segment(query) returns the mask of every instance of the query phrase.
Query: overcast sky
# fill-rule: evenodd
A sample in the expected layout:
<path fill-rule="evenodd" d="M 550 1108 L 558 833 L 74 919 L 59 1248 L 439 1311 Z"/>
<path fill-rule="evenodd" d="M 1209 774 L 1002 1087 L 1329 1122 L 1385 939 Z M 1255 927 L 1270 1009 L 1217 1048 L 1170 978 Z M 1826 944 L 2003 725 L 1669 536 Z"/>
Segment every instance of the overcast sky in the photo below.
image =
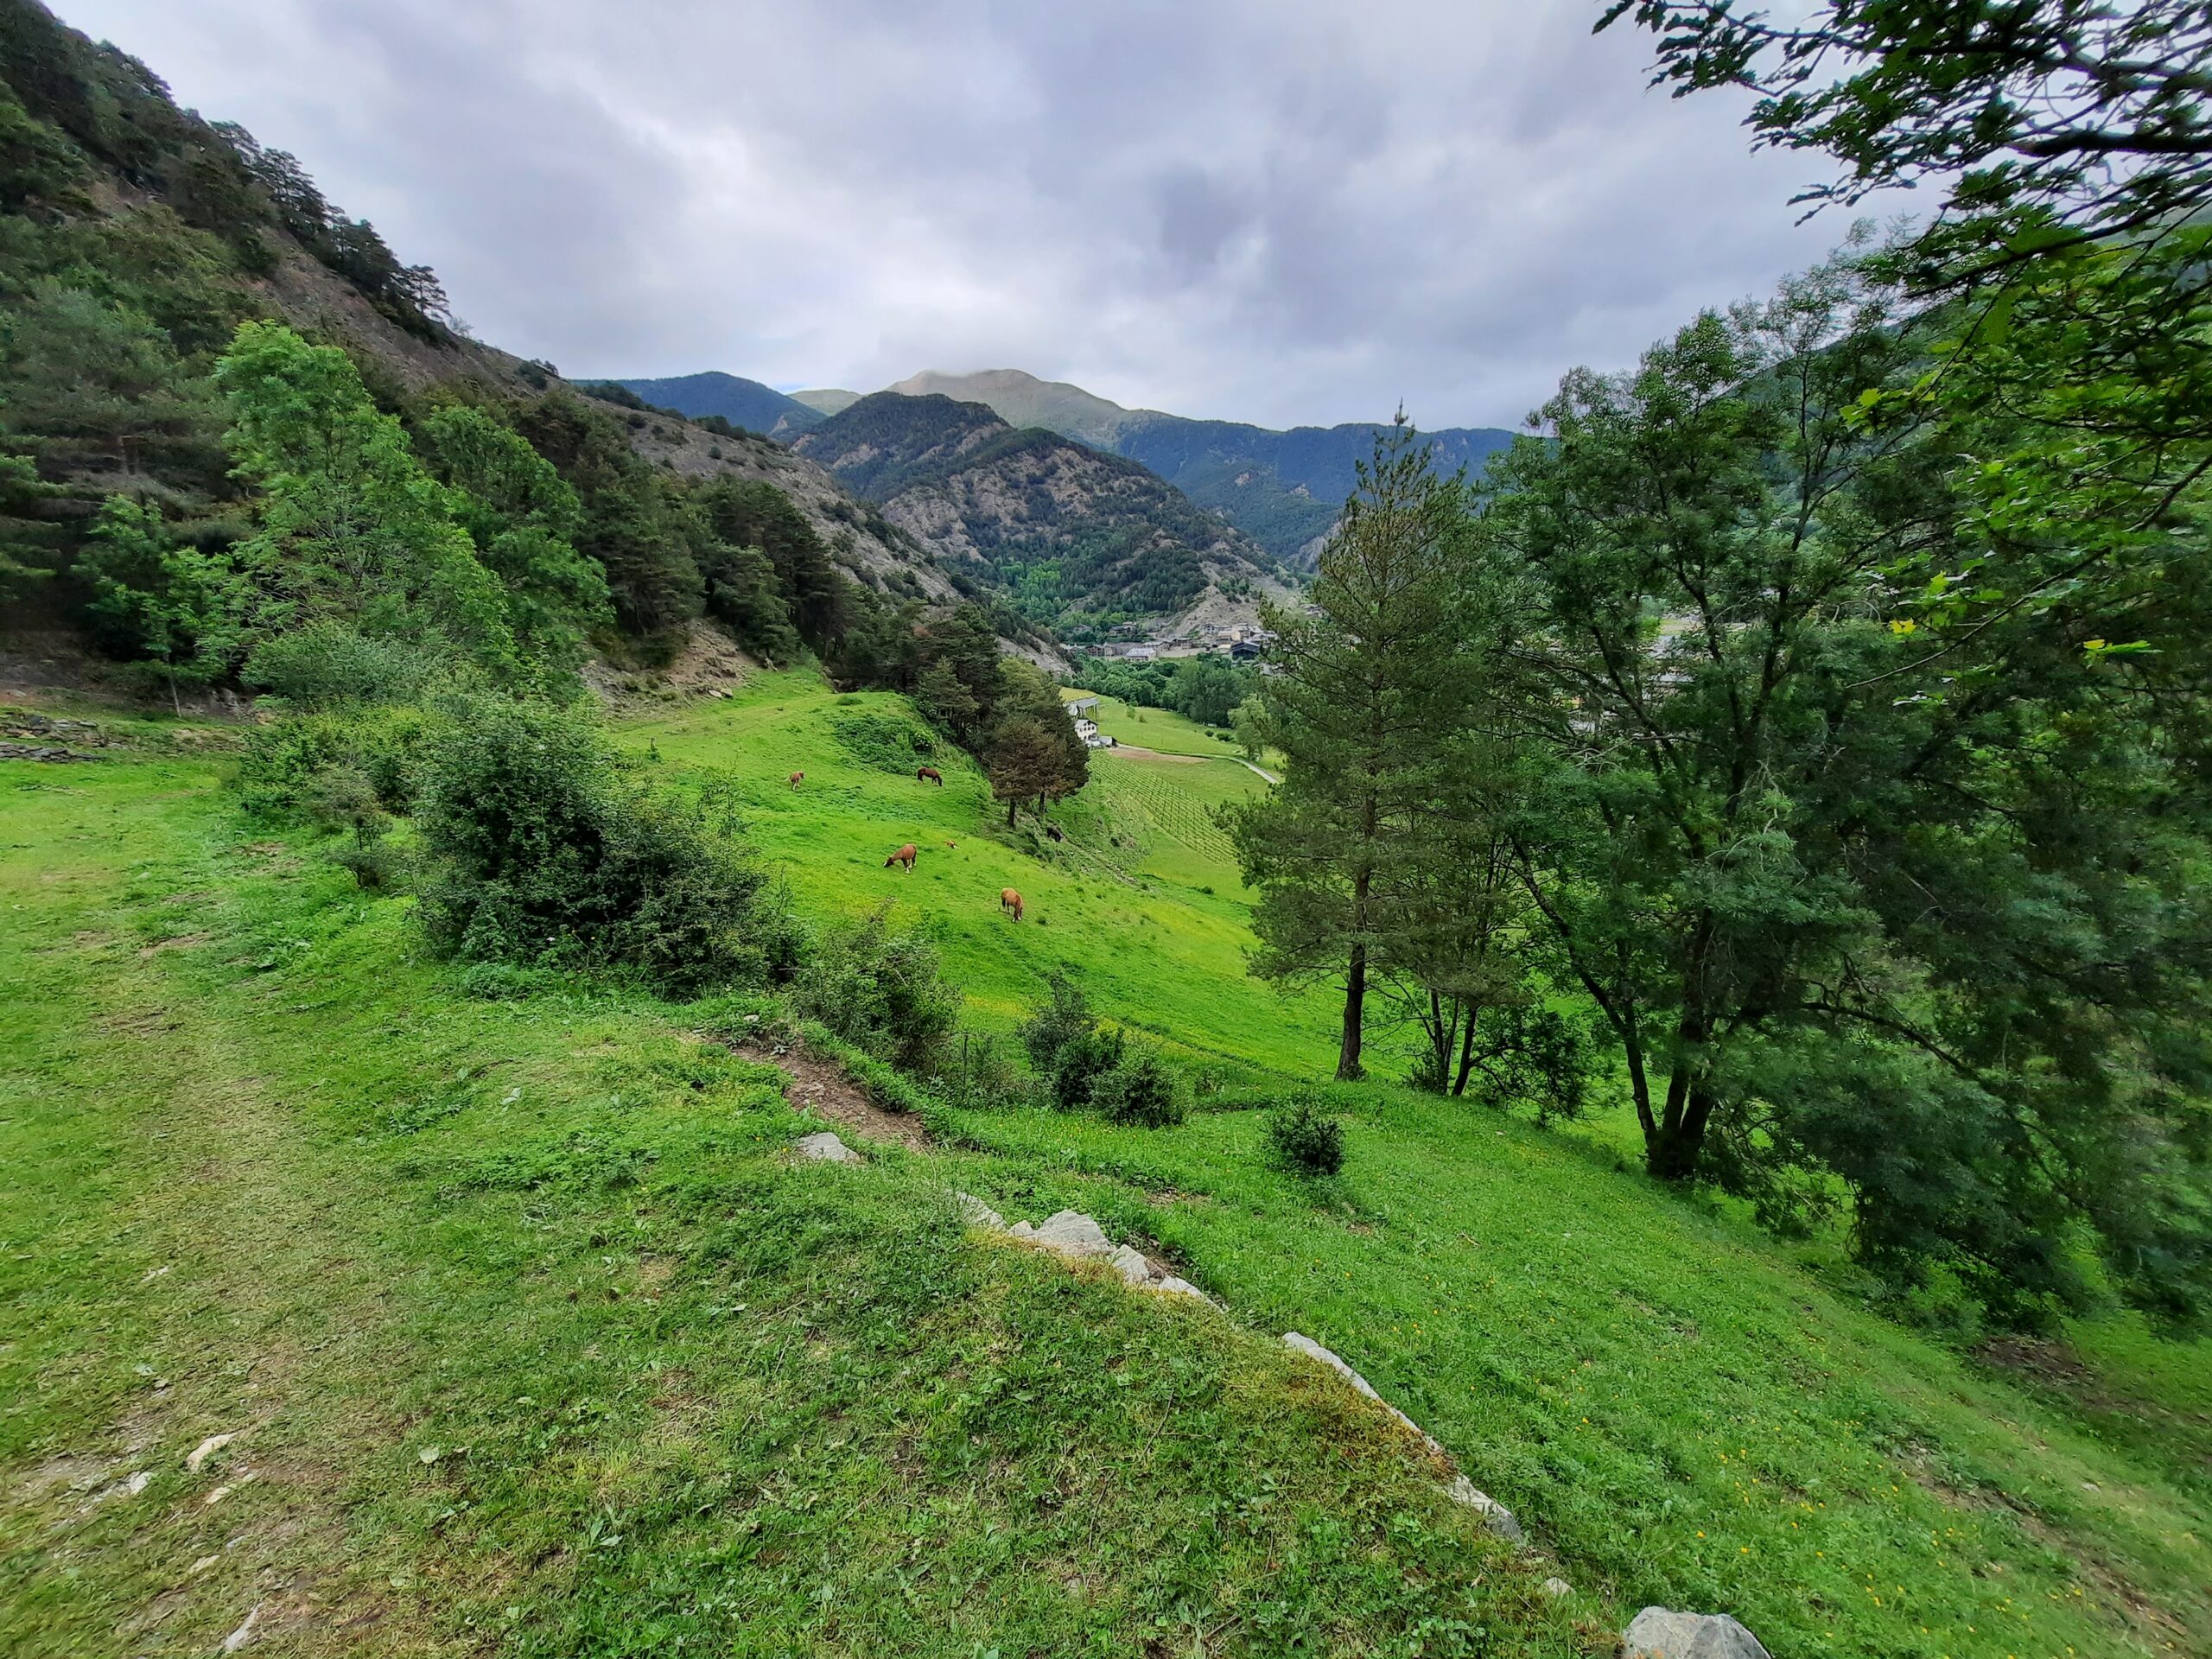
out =
<path fill-rule="evenodd" d="M 1729 96 L 1678 101 L 1644 90 L 1647 38 L 1624 29 L 1592 38 L 1597 0 L 1137 0 L 1106 6 L 1010 0 L 53 0 L 66 21 L 143 57 L 187 104 L 297 154 L 334 202 L 375 222 L 401 258 L 431 264 L 479 337 L 581 378 L 723 369 L 784 386 L 878 387 L 923 368 L 1020 367 L 1135 405 L 1279 425 L 1384 417 L 1401 400 L 1422 425 L 1514 425 L 1574 363 L 1615 367 L 1700 308 L 1762 290 L 1841 238 L 1840 219 L 1796 228 L 1789 194 L 1817 176 L 1818 157 L 1751 156 Z"/>

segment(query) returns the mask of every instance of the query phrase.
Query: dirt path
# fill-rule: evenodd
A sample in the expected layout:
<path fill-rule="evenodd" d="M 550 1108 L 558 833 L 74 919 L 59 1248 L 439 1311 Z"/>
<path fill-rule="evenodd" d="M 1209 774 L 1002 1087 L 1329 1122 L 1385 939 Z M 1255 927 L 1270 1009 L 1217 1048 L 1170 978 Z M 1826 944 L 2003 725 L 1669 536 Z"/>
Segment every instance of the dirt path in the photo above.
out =
<path fill-rule="evenodd" d="M 910 1115 L 891 1112 L 875 1104 L 838 1066 L 795 1048 L 772 1051 L 748 1046 L 737 1051 L 745 1058 L 781 1069 L 789 1078 L 785 1096 L 796 1109 L 820 1118 L 837 1128 L 873 1142 L 898 1144 L 920 1151 L 931 1144 L 922 1125 Z"/>

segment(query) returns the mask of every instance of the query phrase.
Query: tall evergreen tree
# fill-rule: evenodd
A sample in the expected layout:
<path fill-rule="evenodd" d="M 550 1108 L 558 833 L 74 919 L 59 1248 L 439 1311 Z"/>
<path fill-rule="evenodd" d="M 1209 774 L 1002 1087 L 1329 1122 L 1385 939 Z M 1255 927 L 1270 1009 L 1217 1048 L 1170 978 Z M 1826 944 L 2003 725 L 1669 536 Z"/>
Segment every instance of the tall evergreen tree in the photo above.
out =
<path fill-rule="evenodd" d="M 1465 714 L 1466 658 L 1463 649 L 1466 531 L 1459 481 L 1438 477 L 1414 429 L 1402 417 L 1379 440 L 1320 563 L 1306 608 L 1264 610 L 1279 671 L 1261 682 L 1265 741 L 1286 759 L 1283 783 L 1256 801 L 1229 809 L 1223 816 L 1249 882 L 1259 891 L 1254 973 L 1289 983 L 1339 976 L 1344 992 L 1337 1077 L 1363 1076 L 1362 1054 L 1370 963 L 1427 855 L 1430 804 L 1444 793 L 1454 735 Z"/>

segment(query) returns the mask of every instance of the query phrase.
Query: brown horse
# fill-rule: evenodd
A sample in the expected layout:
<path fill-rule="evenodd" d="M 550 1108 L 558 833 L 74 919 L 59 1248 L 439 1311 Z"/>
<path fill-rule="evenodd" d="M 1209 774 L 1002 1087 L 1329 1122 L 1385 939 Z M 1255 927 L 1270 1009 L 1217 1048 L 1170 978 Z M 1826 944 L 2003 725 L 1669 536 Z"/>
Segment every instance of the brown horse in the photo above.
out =
<path fill-rule="evenodd" d="M 805 775 L 804 771 L 798 771 L 791 773 L 788 779 L 791 787 L 795 791 L 799 787 Z"/>
<path fill-rule="evenodd" d="M 1024 912 L 1024 902 L 1019 892 L 1010 887 L 1001 890 L 1001 901 L 1002 912 L 1010 912 L 1016 923 L 1022 921 Z"/>
<path fill-rule="evenodd" d="M 912 871 L 918 857 L 918 849 L 914 844 L 909 843 L 901 847 L 885 861 L 885 868 L 896 864 L 902 864 L 909 874 Z"/>
<path fill-rule="evenodd" d="M 949 840 L 944 842 L 945 847 L 948 851 L 955 849 L 957 843 L 953 841 Z"/>
<path fill-rule="evenodd" d="M 941 772 L 936 768 L 929 766 L 923 766 L 918 769 L 917 775 L 918 781 L 928 781 L 935 784 L 941 788 L 944 785 Z"/>

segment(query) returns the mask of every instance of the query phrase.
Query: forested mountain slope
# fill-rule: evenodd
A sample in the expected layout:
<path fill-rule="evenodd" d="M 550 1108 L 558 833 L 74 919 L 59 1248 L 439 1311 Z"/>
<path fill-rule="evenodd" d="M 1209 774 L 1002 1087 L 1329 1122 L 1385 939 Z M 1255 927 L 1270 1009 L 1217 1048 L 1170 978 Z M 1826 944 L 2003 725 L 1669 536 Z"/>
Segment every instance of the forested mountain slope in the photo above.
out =
<path fill-rule="evenodd" d="M 1039 428 L 1015 429 L 981 404 L 886 392 L 863 398 L 793 442 L 798 454 L 824 465 L 848 486 L 881 506 L 890 522 L 933 546 L 957 549 L 988 569 L 1024 613 L 1080 630 L 1124 618 L 1174 615 L 1213 593 L 1247 601 L 1276 582 L 1271 562 L 1262 550 L 1137 463 L 1106 454 Z"/>
<path fill-rule="evenodd" d="M 692 418 L 719 417 L 747 430 L 785 441 L 820 423 L 825 413 L 753 380 L 716 371 L 672 378 L 628 379 L 614 382 L 650 404 L 675 410 Z"/>
<path fill-rule="evenodd" d="M 329 378 L 331 359 L 286 359 L 354 413 L 371 448 L 389 442 L 381 417 L 414 453 L 356 454 L 344 467 L 386 467 L 428 512 L 434 539 L 461 528 L 480 561 L 512 527 L 433 499 L 460 476 L 429 435 L 447 410 L 465 406 L 556 462 L 573 501 L 536 525 L 604 573 L 607 609 L 587 604 L 563 626 L 579 636 L 606 626 L 642 640 L 704 612 L 749 617 L 765 653 L 799 648 L 781 618 L 803 611 L 821 649 L 874 608 L 956 603 L 960 589 L 918 543 L 811 463 L 732 427 L 582 397 L 552 369 L 475 341 L 453 327 L 435 274 L 399 262 L 372 226 L 328 203 L 296 158 L 175 105 L 158 75 L 126 54 L 67 28 L 35 0 L 0 1 L 0 197 L 10 233 L 0 247 L 0 581 L 11 624 L 80 632 L 124 666 L 156 664 L 168 688 L 238 686 L 304 542 L 267 543 L 259 624 L 239 626 L 237 549 L 254 545 L 251 483 L 238 470 L 237 387 L 218 373 L 243 324 L 271 321 L 344 353 L 350 391 Z M 779 570 L 739 578 L 721 533 L 763 535 L 785 550 Z M 715 529 L 698 515 L 709 486 L 749 504 Z M 1050 652 L 1033 628 L 1001 614 L 1010 637 Z M 290 626 L 332 601 L 286 599 Z"/>
<path fill-rule="evenodd" d="M 1381 427 L 1370 422 L 1274 430 L 1244 423 L 1193 419 L 1152 410 L 1129 410 L 1067 383 L 1044 381 L 1015 369 L 964 374 L 925 371 L 888 389 L 899 392 L 933 392 L 986 405 L 1014 425 L 1037 425 L 1140 462 L 1202 507 L 1219 514 L 1278 560 L 1310 567 L 1318 539 L 1326 535 L 1355 483 L 1355 463 L 1370 456 Z M 1440 468 L 1479 471 L 1487 456 L 1506 448 L 1514 435 L 1499 429 L 1446 428 L 1424 433 Z"/>

